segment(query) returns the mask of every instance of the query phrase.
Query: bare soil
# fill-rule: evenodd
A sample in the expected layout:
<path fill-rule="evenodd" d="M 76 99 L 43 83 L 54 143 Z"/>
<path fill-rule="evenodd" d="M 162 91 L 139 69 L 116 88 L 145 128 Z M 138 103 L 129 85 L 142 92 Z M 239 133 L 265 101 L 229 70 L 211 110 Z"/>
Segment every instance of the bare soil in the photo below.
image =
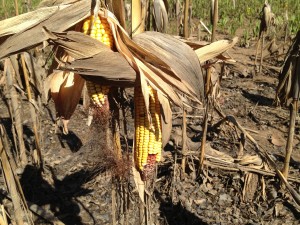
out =
<path fill-rule="evenodd" d="M 101 124 L 94 123 L 91 127 L 86 126 L 87 110 L 79 104 L 69 124 L 70 134 L 64 135 L 54 124 L 55 113 L 54 105 L 51 100 L 41 115 L 44 171 L 38 170 L 31 162 L 19 175 L 26 199 L 31 207 L 43 210 L 44 215 L 53 214 L 66 225 L 113 224 L 113 213 L 117 224 L 141 224 L 139 213 L 140 206 L 137 190 L 134 184 L 130 170 L 131 154 L 133 138 L 133 123 L 130 104 L 126 110 L 128 152 L 124 150 L 124 159 L 118 161 L 106 143 L 106 133 Z M 269 167 L 259 167 L 255 170 L 248 171 L 226 164 L 222 167 L 218 159 L 208 158 L 202 172 L 198 174 L 200 149 L 189 149 L 185 174 L 181 171 L 181 145 L 174 146 L 181 129 L 181 118 L 177 108 L 174 112 L 173 128 L 174 132 L 168 145 L 164 149 L 162 162 L 158 164 L 157 177 L 151 188 L 153 192 L 150 205 L 153 224 L 170 225 L 231 224 L 287 224 L 299 224 L 300 212 L 287 190 L 281 188 L 279 179 L 273 175 L 260 173 L 260 171 L 274 171 Z M 283 63 L 283 58 L 272 54 L 266 61 L 261 75 L 257 74 L 253 65 L 256 41 L 251 41 L 249 48 L 234 47 L 227 53 L 237 62 L 233 64 L 226 64 L 217 102 L 225 115 L 232 115 L 246 129 L 262 148 L 270 153 L 280 168 L 283 164 L 289 119 L 289 112 L 287 108 L 275 107 L 273 103 L 277 84 L 278 71 L 275 70 Z M 219 126 L 215 126 L 222 118 L 212 109 L 209 114 L 207 141 L 209 147 L 235 159 L 246 155 L 259 156 L 253 145 L 247 139 L 241 151 L 241 134 L 232 124 L 225 122 Z M 188 135 L 191 145 L 200 146 L 204 110 L 188 110 Z M 298 118 L 295 133 L 294 148 L 290 170 L 290 176 L 298 178 L 298 182 L 291 181 L 291 185 L 299 192 L 300 148 L 300 130 Z M 34 137 L 30 127 L 30 116 L 28 110 L 24 110 L 24 122 L 25 138 L 28 149 L 32 151 L 34 144 Z M 3 102 L 0 104 L 1 122 L 5 124 L 9 133 L 11 124 L 6 106 Z M 39 216 L 35 216 L 35 224 L 52 224 Z M 221 74 L 221 65 L 216 65 L 216 73 Z M 112 205 L 112 196 L 116 198 L 116 205 Z M 128 98 L 132 97 L 131 90 L 127 90 Z M 125 140 L 122 132 L 122 142 L 125 150 Z M 252 168 L 257 164 L 247 164 Z"/>

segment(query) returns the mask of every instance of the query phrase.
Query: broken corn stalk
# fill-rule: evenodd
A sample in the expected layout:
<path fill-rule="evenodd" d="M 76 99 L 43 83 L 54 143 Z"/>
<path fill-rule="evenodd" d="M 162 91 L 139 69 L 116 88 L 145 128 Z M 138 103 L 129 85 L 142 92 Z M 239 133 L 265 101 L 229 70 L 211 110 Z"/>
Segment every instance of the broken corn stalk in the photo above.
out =
<path fill-rule="evenodd" d="M 160 161 L 161 156 L 162 144 L 161 121 L 160 105 L 158 99 L 156 90 L 152 89 L 151 86 L 148 86 L 149 92 L 149 105 L 152 123 L 149 122 L 146 112 L 144 98 L 142 92 L 141 87 L 136 87 L 134 95 L 135 111 L 135 143 L 134 158 L 135 164 L 137 168 L 141 173 L 143 180 L 147 180 L 153 173 L 155 169 L 156 162 Z"/>

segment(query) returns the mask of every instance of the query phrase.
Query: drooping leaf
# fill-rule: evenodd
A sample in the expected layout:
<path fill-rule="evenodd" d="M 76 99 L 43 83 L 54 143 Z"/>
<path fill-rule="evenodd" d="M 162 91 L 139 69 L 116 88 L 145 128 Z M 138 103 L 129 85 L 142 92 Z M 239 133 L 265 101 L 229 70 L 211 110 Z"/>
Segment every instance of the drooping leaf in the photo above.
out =
<path fill-rule="evenodd" d="M 168 25 L 168 15 L 165 4 L 163 0 L 154 0 L 153 3 L 153 9 L 154 21 L 156 26 L 156 30 L 160 32 L 166 33 L 166 32 Z"/>
<path fill-rule="evenodd" d="M 91 37 L 80 32 L 72 31 L 65 32 L 61 33 L 53 32 L 50 31 L 45 28 L 43 28 L 46 34 L 49 44 L 54 45 L 54 47 L 59 47 L 63 49 L 68 55 L 74 59 L 79 59 L 91 57 L 97 54 L 107 52 L 112 52 L 112 50 L 106 46 L 106 45 Z"/>
<path fill-rule="evenodd" d="M 134 181 L 136 185 L 139 196 L 141 201 L 144 203 L 145 189 L 145 183 L 141 178 L 139 171 L 137 171 L 137 169 L 133 166 L 132 165 L 132 170 Z"/>
<path fill-rule="evenodd" d="M 34 26 L 46 20 L 56 12 L 60 9 L 57 5 L 53 7 L 41 8 L 34 11 L 22 14 L 18 16 L 9 18 L 0 22 L 0 36 L 4 37 L 5 36 L 15 34 L 23 31 L 33 27 Z"/>
<path fill-rule="evenodd" d="M 136 78 L 136 72 L 130 67 L 128 63 L 119 53 L 110 51 L 111 52 L 106 52 L 100 53 L 89 58 L 84 58 L 80 59 L 67 63 L 64 65 L 60 66 L 60 69 L 73 71 L 82 75 L 88 80 L 93 81 L 96 83 L 100 83 L 105 84 L 123 86 L 133 86 Z"/>
<path fill-rule="evenodd" d="M 174 76 L 176 78 L 180 81 L 184 80 L 188 85 L 189 93 L 185 93 L 185 94 L 197 96 L 200 101 L 204 96 L 203 78 L 199 61 L 196 54 L 190 47 L 179 40 L 169 35 L 156 32 L 145 32 L 135 36 L 133 40 L 146 51 L 144 61 L 145 61 L 162 70 L 170 76 Z M 157 64 L 157 62 L 152 60 L 152 58 L 147 58 L 147 53 L 151 56 L 148 52 L 155 52 L 156 57 L 165 63 L 163 64 Z M 181 88 L 175 87 L 179 90 Z"/>
<path fill-rule="evenodd" d="M 169 141 L 171 135 L 172 129 L 172 112 L 169 99 L 167 98 L 158 91 L 157 93 L 158 95 L 159 103 L 160 101 L 162 116 L 161 114 L 162 120 L 161 120 L 162 122 L 162 146 L 164 147 Z"/>
<path fill-rule="evenodd" d="M 299 75 L 300 67 L 300 59 L 299 55 L 300 47 L 300 32 L 299 30 L 286 55 L 286 57 L 280 73 L 279 76 L 279 80 L 278 85 L 276 91 L 276 95 L 275 100 L 277 104 L 286 105 L 288 104 L 288 100 L 291 98 L 299 98 L 299 96 L 296 96 L 299 89 L 300 83 Z"/>
<path fill-rule="evenodd" d="M 201 63 L 206 62 L 204 61 L 210 60 L 218 56 L 224 52 L 231 48 L 237 43 L 238 39 L 238 37 L 234 37 L 231 42 L 227 40 L 223 40 L 217 41 L 203 47 L 196 50 L 195 51 Z"/>
<path fill-rule="evenodd" d="M 45 15 L 46 19 L 41 18 L 39 23 L 32 27 L 27 27 L 26 29 L 7 38 L 2 38 L 5 36 L 0 34 L 0 59 L 1 59 L 10 55 L 21 52 L 34 47 L 42 43 L 47 40 L 47 36 L 43 30 L 43 27 L 46 27 L 49 31 L 62 32 L 68 29 L 84 19 L 90 14 L 91 6 L 91 2 L 88 0 L 81 0 L 69 5 L 59 6 L 57 11 L 55 11 L 49 18 L 49 15 Z M 26 19 L 28 24 L 30 19 L 36 21 L 33 13 L 31 18 Z M 14 21 L 11 24 L 13 29 L 17 26 Z M 21 17 L 21 15 L 15 18 Z M 11 25 L 9 23 L 7 26 Z"/>

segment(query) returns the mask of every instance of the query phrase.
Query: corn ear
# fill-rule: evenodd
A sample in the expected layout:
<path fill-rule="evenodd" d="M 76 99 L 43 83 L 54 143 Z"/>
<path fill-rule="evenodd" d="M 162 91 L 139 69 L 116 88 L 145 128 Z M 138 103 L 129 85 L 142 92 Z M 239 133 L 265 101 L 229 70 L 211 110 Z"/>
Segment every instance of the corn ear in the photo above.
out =
<path fill-rule="evenodd" d="M 160 161 L 162 146 L 161 119 L 160 114 L 160 106 L 157 95 L 157 92 L 148 85 L 149 91 L 149 104 L 152 123 L 150 125 L 146 112 L 144 98 L 142 92 L 141 87 L 136 87 L 134 95 L 135 109 L 135 142 L 134 159 L 137 169 L 142 173 L 142 177 L 145 181 L 154 171 L 155 167 L 155 162 Z"/>
<path fill-rule="evenodd" d="M 88 35 L 96 39 L 106 45 L 112 49 L 114 46 L 114 41 L 111 28 L 106 18 L 103 18 L 98 15 L 95 19 L 94 15 L 89 17 L 83 21 L 82 30 L 83 33 Z M 102 86 L 94 83 L 90 81 L 87 81 L 86 83 L 89 95 L 91 98 L 92 103 L 96 106 L 101 107 L 106 104 L 107 99 L 107 95 L 109 91 L 109 86 Z"/>

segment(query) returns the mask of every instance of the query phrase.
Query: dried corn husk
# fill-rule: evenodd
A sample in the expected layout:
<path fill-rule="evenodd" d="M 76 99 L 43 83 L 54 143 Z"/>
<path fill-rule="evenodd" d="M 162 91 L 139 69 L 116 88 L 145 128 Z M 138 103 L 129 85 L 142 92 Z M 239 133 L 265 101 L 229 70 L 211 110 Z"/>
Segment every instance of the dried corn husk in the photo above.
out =
<path fill-rule="evenodd" d="M 299 80 L 300 73 L 299 75 L 300 67 L 300 32 L 299 30 L 291 46 L 290 47 L 285 59 L 282 69 L 279 75 L 279 81 L 276 92 L 275 102 L 276 102 L 278 106 L 279 104 L 284 105 L 288 105 L 290 102 L 292 98 L 298 99 L 297 93 L 299 93 L 300 79 Z"/>

